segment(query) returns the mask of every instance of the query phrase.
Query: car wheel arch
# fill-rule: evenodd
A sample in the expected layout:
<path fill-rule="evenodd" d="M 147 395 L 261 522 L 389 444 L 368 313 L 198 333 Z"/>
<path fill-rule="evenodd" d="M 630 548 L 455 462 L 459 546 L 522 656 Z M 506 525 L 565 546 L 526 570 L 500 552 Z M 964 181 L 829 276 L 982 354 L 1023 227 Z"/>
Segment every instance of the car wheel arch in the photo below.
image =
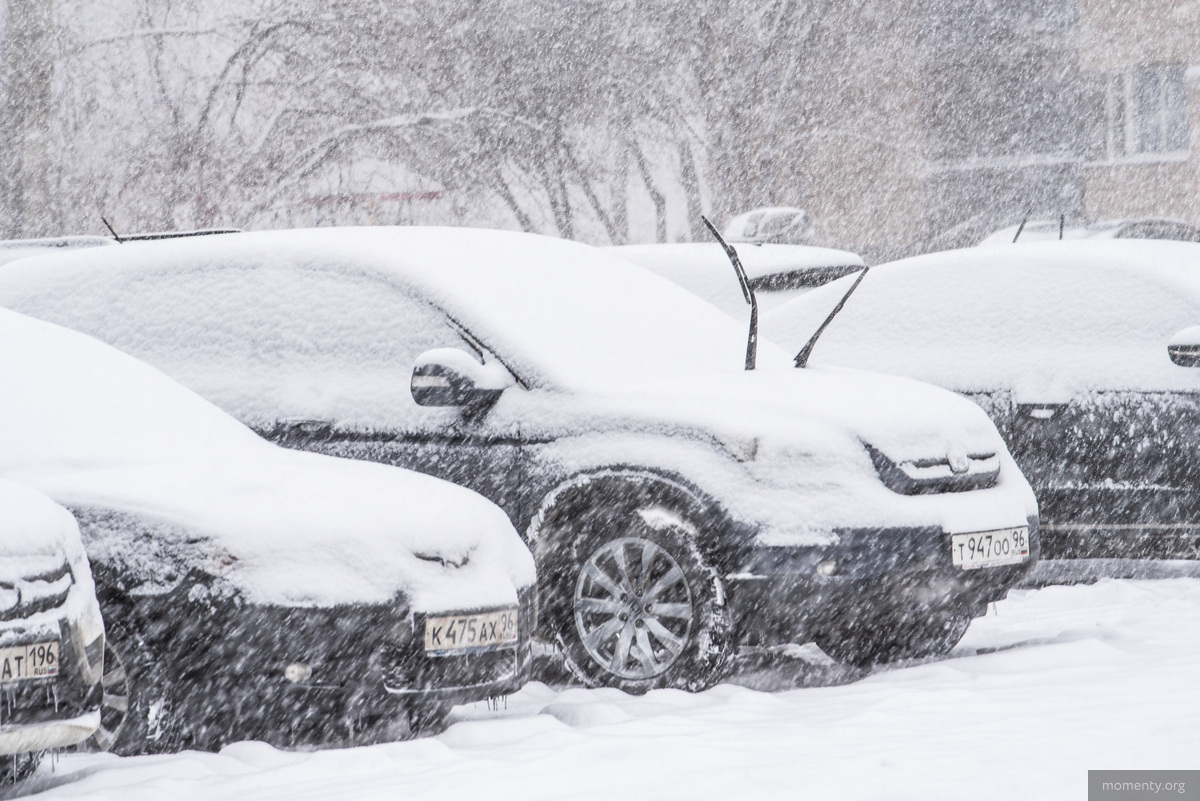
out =
<path fill-rule="evenodd" d="M 720 503 L 685 479 L 675 474 L 638 466 L 616 465 L 579 472 L 560 482 L 541 494 L 541 501 L 525 527 L 525 540 L 536 557 L 556 545 L 556 530 L 566 518 L 584 508 L 617 498 L 632 506 L 644 504 L 658 505 L 688 513 L 711 523 L 698 532 L 698 544 L 707 555 L 723 566 L 729 559 L 726 533 L 734 527 L 728 513 Z"/>

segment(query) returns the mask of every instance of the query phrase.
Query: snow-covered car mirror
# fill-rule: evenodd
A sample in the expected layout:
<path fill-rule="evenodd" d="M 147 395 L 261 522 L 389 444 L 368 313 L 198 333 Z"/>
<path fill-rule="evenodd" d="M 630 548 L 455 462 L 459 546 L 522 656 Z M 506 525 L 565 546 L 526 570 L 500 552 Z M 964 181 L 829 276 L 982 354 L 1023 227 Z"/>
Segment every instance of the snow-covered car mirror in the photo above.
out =
<path fill-rule="evenodd" d="M 1168 353 L 1172 362 L 1183 367 L 1200 367 L 1200 326 L 1192 326 L 1182 330 L 1174 335 L 1168 343 Z"/>
<path fill-rule="evenodd" d="M 424 352 L 415 360 L 410 389 L 414 401 L 420 406 L 441 406 L 486 407 L 495 402 L 506 388 L 515 383 L 511 374 L 497 363 L 484 364 L 464 351 L 454 348 L 438 348 Z"/>

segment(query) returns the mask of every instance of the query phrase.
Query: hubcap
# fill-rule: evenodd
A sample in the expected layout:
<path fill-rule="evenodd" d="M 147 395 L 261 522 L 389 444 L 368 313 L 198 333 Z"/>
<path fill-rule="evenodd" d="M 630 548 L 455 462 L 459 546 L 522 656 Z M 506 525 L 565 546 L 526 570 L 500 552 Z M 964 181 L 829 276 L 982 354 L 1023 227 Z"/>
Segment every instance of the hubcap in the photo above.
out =
<path fill-rule="evenodd" d="M 604 544 L 584 563 L 575 587 L 574 600 L 575 623 L 584 648 L 596 663 L 615 676 L 628 679 L 648 679 L 661 674 L 674 664 L 688 643 L 694 615 L 691 593 L 683 570 L 671 554 L 652 541 L 640 538 L 620 538 Z"/>
<path fill-rule="evenodd" d="M 128 712 L 130 694 L 128 677 L 124 664 L 116 650 L 106 641 L 104 657 L 104 670 L 101 681 L 103 693 L 102 698 L 100 726 L 93 736 L 96 747 L 103 751 L 108 751 L 114 746 L 125 724 Z"/>

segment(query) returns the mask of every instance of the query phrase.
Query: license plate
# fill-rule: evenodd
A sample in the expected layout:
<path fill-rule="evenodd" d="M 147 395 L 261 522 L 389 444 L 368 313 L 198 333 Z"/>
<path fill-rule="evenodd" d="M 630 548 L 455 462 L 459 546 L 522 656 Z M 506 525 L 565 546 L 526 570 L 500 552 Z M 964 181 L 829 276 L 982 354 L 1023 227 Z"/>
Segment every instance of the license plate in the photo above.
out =
<path fill-rule="evenodd" d="M 0 648 L 0 684 L 26 680 L 56 677 L 59 672 L 59 641 L 46 642 L 12 647 Z"/>
<path fill-rule="evenodd" d="M 516 642 L 518 638 L 517 609 L 511 609 L 477 614 L 434 617 L 426 618 L 425 637 L 425 650 L 432 653 L 473 649 L 484 649 Z"/>
<path fill-rule="evenodd" d="M 966 570 L 1020 563 L 1029 558 L 1029 534 L 1028 527 L 1014 528 L 952 535 L 952 564 Z"/>

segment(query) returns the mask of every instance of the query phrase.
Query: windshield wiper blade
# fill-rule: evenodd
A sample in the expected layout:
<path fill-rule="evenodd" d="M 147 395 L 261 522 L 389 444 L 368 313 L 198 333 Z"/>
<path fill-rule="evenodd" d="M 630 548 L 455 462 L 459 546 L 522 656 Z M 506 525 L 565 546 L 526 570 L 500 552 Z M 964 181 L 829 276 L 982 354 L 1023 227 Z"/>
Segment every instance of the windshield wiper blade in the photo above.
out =
<path fill-rule="evenodd" d="M 812 351 L 818 339 L 834 318 L 842 309 L 849 298 L 859 286 L 870 269 L 866 265 L 855 281 L 816 331 L 796 356 L 794 360 L 796 368 L 805 368 Z"/>
<path fill-rule="evenodd" d="M 733 265 L 746 301 L 751 307 L 750 325 L 749 329 L 745 365 L 746 370 L 754 370 L 756 366 L 756 357 L 758 334 L 758 308 L 755 294 L 735 249 L 727 243 L 706 216 L 701 215 L 701 219 L 720 244 Z"/>

